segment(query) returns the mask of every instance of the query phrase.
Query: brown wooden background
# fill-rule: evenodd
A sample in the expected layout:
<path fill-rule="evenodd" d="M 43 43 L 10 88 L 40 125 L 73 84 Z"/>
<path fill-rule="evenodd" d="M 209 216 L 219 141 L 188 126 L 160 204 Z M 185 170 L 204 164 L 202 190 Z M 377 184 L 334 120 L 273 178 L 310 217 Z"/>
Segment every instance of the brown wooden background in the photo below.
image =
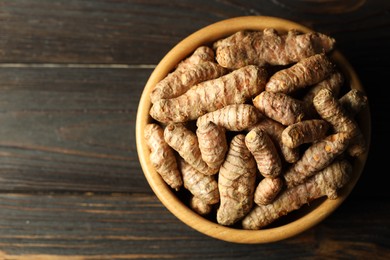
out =
<path fill-rule="evenodd" d="M 304 0 L 221 1 L 215 0 L 188 1 L 82 0 L 0 0 L 0 259 L 193 259 L 390 259 L 390 229 L 388 136 L 389 108 L 388 104 L 390 43 L 390 0 L 368 0 L 324 1 Z M 143 87 L 156 64 L 177 42 L 204 26 L 228 18 L 246 15 L 260 15 L 275 16 L 293 20 L 336 38 L 338 48 L 347 58 L 357 71 L 369 97 L 372 116 L 372 140 L 369 157 L 361 179 L 345 203 L 323 222 L 305 233 L 280 242 L 263 245 L 234 244 L 207 237 L 188 227 L 167 211 L 153 193 L 145 179 L 138 161 L 135 140 L 135 122 L 138 103 Z"/>

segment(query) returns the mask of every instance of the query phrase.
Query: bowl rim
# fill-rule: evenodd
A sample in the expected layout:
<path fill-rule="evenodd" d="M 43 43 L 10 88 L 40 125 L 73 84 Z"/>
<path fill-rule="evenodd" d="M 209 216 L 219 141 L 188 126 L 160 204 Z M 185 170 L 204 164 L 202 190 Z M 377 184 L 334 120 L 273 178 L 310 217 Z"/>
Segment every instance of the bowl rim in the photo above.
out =
<path fill-rule="evenodd" d="M 336 210 L 352 191 L 363 171 L 367 158 L 371 140 L 371 121 L 369 109 L 369 105 L 360 113 L 358 122 L 367 142 L 367 151 L 353 160 L 353 174 L 349 183 L 340 190 L 339 196 L 336 200 L 325 199 L 320 205 L 294 221 L 281 226 L 256 230 L 249 230 L 237 229 L 215 223 L 199 215 L 193 211 L 178 198 L 174 192 L 170 189 L 151 165 L 149 158 L 149 151 L 143 133 L 146 124 L 152 121 L 149 112 L 151 104 L 149 95 L 154 85 L 172 70 L 179 61 L 186 57 L 200 45 L 207 44 L 241 30 L 258 30 L 272 27 L 279 31 L 285 31 L 291 29 L 296 29 L 303 32 L 314 32 L 314 30 L 301 24 L 283 18 L 268 16 L 239 16 L 219 21 L 202 28 L 189 35 L 178 43 L 165 55 L 152 72 L 146 84 L 141 96 L 138 107 L 136 119 L 136 146 L 141 167 L 149 185 L 162 204 L 175 216 L 188 226 L 210 237 L 230 242 L 246 244 L 259 244 L 280 241 L 297 235 L 315 226 Z M 336 48 L 331 55 L 349 81 L 351 87 L 365 92 L 355 70 L 342 54 Z"/>

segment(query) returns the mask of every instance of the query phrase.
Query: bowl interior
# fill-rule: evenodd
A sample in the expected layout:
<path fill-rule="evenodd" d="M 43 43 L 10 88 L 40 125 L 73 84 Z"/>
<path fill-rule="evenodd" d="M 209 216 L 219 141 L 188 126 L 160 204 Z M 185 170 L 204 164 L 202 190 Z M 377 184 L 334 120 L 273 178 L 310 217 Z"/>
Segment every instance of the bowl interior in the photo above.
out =
<path fill-rule="evenodd" d="M 338 208 L 351 192 L 362 172 L 367 158 L 368 151 L 353 160 L 353 172 L 352 177 L 348 184 L 341 190 L 337 199 L 331 200 L 324 198 L 319 199 L 302 208 L 283 217 L 268 227 L 260 230 L 244 230 L 231 227 L 225 227 L 199 215 L 190 209 L 177 194 L 168 187 L 150 163 L 148 148 L 143 136 L 145 125 L 153 121 L 149 114 L 151 106 L 149 95 L 155 84 L 162 79 L 174 68 L 177 63 L 189 55 L 198 47 L 202 45 L 208 45 L 217 40 L 244 29 L 251 30 L 261 30 L 265 28 L 274 28 L 279 31 L 286 31 L 292 29 L 296 29 L 302 32 L 309 32 L 313 30 L 297 23 L 276 17 L 254 16 L 246 16 L 228 19 L 212 24 L 197 31 L 180 42 L 170 51 L 166 55 L 155 68 L 147 82 L 139 103 L 136 124 L 136 134 L 137 150 L 141 166 L 148 182 L 155 194 L 171 213 L 187 225 L 204 234 L 222 240 L 239 243 L 268 243 L 288 238 L 298 234 L 316 225 Z M 364 91 L 357 75 L 351 65 L 339 51 L 335 50 L 332 53 L 332 58 L 343 73 L 348 84 L 353 88 Z M 370 145 L 371 127 L 369 107 L 359 113 L 357 120 L 368 144 Z"/>

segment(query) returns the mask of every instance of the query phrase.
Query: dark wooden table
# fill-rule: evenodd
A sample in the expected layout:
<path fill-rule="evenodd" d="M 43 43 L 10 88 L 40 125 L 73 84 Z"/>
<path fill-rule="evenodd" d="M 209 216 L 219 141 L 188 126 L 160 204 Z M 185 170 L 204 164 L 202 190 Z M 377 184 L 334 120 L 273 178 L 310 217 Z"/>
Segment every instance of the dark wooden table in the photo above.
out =
<path fill-rule="evenodd" d="M 163 259 L 167 258 L 188 259 L 196 258 L 209 259 L 390 259 L 390 218 L 388 170 L 389 139 L 388 135 L 390 67 L 390 0 L 302 1 L 277 0 L 247 1 L 192 1 L 38 0 L 0 0 L 0 259 Z M 297 21 L 316 30 L 333 36 L 337 41 L 337 47 L 347 58 L 358 73 L 369 98 L 372 117 L 372 139 L 369 156 L 363 174 L 356 187 L 344 203 L 327 219 L 301 235 L 276 243 L 256 245 L 233 244 L 208 237 L 188 227 L 167 211 L 154 194 L 143 175 L 137 156 L 135 140 L 135 122 L 138 102 L 145 83 L 159 60 L 180 40 L 204 26 L 228 18 L 245 15 L 259 15 L 276 16 Z"/>

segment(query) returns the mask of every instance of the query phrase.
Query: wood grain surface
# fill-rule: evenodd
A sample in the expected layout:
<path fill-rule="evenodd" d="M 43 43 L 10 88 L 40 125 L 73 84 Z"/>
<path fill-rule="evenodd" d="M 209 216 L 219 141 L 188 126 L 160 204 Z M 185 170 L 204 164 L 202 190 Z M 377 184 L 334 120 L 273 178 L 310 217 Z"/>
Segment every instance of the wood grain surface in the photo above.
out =
<path fill-rule="evenodd" d="M 288 259 L 390 259 L 390 216 L 387 148 L 390 144 L 387 137 L 389 117 L 388 81 L 390 50 L 390 2 L 386 0 L 302 1 L 277 0 L 247 1 L 200 1 L 70 0 L 0 0 L 0 259 Z M 370 151 L 364 172 L 356 187 L 342 206 L 326 220 L 303 234 L 280 242 L 263 245 L 244 245 L 225 242 L 204 236 L 181 222 L 166 210 L 149 187 L 139 164 L 135 142 L 135 124 L 138 102 L 147 79 L 161 58 L 178 42 L 195 31 L 209 24 L 225 19 L 244 15 L 263 15 L 280 17 L 292 20 L 334 37 L 337 41 L 337 48 L 345 55 L 357 72 L 368 95 L 372 119 L 372 135 Z"/>

